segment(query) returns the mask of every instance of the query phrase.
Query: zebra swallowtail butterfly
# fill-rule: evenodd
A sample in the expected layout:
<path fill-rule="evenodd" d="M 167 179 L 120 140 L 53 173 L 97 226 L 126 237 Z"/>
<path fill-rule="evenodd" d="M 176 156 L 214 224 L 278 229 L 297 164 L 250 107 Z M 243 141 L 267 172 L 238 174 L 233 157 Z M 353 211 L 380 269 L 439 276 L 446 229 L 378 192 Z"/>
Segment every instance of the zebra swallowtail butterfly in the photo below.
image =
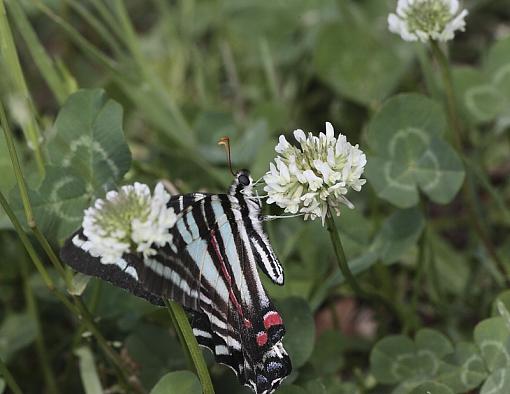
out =
<path fill-rule="evenodd" d="M 105 264 L 87 252 L 86 239 L 81 228 L 67 240 L 61 251 L 62 260 L 79 272 L 103 279 L 157 305 L 163 305 L 164 298 L 174 300 L 185 307 L 198 343 L 210 349 L 218 362 L 229 366 L 237 375 L 241 383 L 249 387 L 257 394 L 268 394 L 273 392 L 291 371 L 290 359 L 282 345 L 285 329 L 281 318 L 264 290 L 257 271 L 257 265 L 275 284 L 282 285 L 284 281 L 283 270 L 262 228 L 261 202 L 253 193 L 253 180 L 247 170 L 237 172 L 227 194 L 192 193 L 172 196 L 167 204 L 177 215 L 177 221 L 170 230 L 173 242 L 157 249 L 157 254 L 149 258 L 135 253 L 126 254 L 114 264 Z"/>

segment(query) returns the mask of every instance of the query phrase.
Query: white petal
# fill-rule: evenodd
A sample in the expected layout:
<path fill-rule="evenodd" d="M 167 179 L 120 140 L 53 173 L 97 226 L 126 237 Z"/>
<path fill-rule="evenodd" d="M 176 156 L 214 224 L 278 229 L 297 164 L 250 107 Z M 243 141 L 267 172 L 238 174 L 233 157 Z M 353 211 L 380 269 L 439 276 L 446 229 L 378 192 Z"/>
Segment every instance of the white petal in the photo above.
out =
<path fill-rule="evenodd" d="M 275 150 L 278 153 L 282 153 L 287 150 L 290 146 L 290 145 L 287 141 L 284 135 L 280 135 L 279 138 L 279 143 L 276 145 Z"/>
<path fill-rule="evenodd" d="M 329 139 L 334 138 L 334 129 L 331 123 L 330 122 L 326 122 L 326 137 Z"/>
<path fill-rule="evenodd" d="M 306 140 L 306 138 L 305 134 L 302 129 L 297 129 L 293 132 L 294 138 L 297 140 L 295 141 L 301 142 Z"/>

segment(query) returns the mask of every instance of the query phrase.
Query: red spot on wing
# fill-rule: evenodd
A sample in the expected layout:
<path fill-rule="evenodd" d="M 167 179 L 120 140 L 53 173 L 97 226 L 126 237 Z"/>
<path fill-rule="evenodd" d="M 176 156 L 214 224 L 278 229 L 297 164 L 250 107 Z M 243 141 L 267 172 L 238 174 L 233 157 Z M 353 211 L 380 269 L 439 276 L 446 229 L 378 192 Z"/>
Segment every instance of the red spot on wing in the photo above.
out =
<path fill-rule="evenodd" d="M 264 346 L 267 342 L 268 340 L 268 336 L 266 332 L 259 332 L 256 338 L 258 346 Z"/>
<path fill-rule="evenodd" d="M 282 318 L 280 316 L 277 312 L 273 311 L 272 312 L 268 312 L 264 317 L 264 326 L 267 330 L 268 329 L 273 326 L 283 324 Z"/>

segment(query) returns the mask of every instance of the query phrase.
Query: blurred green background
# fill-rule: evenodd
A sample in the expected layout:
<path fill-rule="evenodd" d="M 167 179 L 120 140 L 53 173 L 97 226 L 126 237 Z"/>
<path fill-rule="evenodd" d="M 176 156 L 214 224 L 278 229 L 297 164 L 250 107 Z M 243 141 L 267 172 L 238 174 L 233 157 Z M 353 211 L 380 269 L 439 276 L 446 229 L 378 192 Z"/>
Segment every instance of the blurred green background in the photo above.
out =
<path fill-rule="evenodd" d="M 371 156 L 379 143 L 368 128 L 385 101 L 395 94 L 413 92 L 428 96 L 442 104 L 442 87 L 438 69 L 425 45 L 405 42 L 387 30 L 387 14 L 395 10 L 396 0 L 207 0 L 199 1 L 3 0 L 8 15 L 0 23 L 0 91 L 16 136 L 18 150 L 36 208 L 36 217 L 55 248 L 79 225 L 79 220 L 67 221 L 52 217 L 47 205 L 52 184 L 64 175 L 57 164 L 70 141 L 62 138 L 56 117 L 70 94 L 79 89 L 104 88 L 105 96 L 121 104 L 124 134 L 133 158 L 127 175 L 96 185 L 88 178 L 81 201 L 67 202 L 66 212 L 80 213 L 93 198 L 120 184 L 140 181 L 153 185 L 160 179 L 169 180 L 180 192 L 207 191 L 224 192 L 231 180 L 224 153 L 216 143 L 224 135 L 230 136 L 234 168 L 249 168 L 256 179 L 267 172 L 279 134 L 289 134 L 296 128 L 319 133 L 327 120 Z M 351 266 L 364 286 L 382 291 L 401 309 L 401 317 L 386 316 L 371 303 L 353 298 L 336 265 L 326 229 L 319 222 L 303 223 L 300 218 L 270 222 L 266 229 L 286 272 L 286 285 L 281 288 L 263 280 L 286 320 L 286 344 L 296 369 L 279 393 L 406 393 L 438 373 L 410 368 L 408 386 L 386 378 L 370 355 L 376 341 L 390 334 L 413 334 L 423 327 L 436 328 L 455 342 L 472 340 L 476 323 L 496 312 L 490 306 L 507 281 L 480 243 L 459 197 L 446 205 L 425 200 L 425 213 L 413 205 L 380 198 L 369 182 L 360 193 L 349 196 L 357 208 L 343 211 L 337 222 Z M 478 197 L 478 209 L 508 270 L 510 247 L 508 207 L 510 199 L 510 84 L 493 84 L 494 73 L 510 65 L 510 0 L 475 0 L 462 3 L 470 12 L 465 33 L 459 33 L 449 47 L 458 106 L 461 112 L 467 153 L 480 171 L 471 190 Z M 45 380 L 44 364 L 52 368 L 60 393 L 96 392 L 99 382 L 106 393 L 115 393 L 115 375 L 95 343 L 44 286 L 2 210 L 0 220 L 0 354 L 26 393 L 50 393 Z M 104 334 L 120 352 L 135 378 L 147 393 L 166 372 L 187 369 L 186 360 L 165 312 L 95 279 L 89 282 L 83 296 Z M 0 190 L 23 215 L 5 142 L 0 138 Z M 228 369 L 215 363 L 206 351 L 217 393 L 247 393 Z M 497 368 L 479 368 L 470 385 L 449 385 L 455 393 L 473 390 Z M 436 262 L 418 270 L 418 243 L 426 226 L 429 258 Z M 42 170 L 31 147 L 40 144 L 41 155 L 55 167 Z M 435 330 L 425 342 L 448 346 Z M 21 69 L 16 69 L 16 54 L 9 50 L 9 25 Z M 267 213 L 281 213 L 276 207 L 265 208 Z M 46 350 L 41 358 L 41 341 Z"/>

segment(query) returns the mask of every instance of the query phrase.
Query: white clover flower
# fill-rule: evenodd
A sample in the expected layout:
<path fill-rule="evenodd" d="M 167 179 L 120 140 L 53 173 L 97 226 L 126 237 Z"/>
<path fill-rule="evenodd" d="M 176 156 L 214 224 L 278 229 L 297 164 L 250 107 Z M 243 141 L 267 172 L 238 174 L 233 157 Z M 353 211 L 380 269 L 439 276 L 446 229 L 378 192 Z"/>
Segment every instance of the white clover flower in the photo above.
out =
<path fill-rule="evenodd" d="M 323 223 L 329 206 L 334 209 L 337 215 L 340 213 L 339 208 L 341 202 L 352 208 L 353 206 L 345 196 L 350 188 L 359 192 L 366 180 L 360 178 L 366 164 L 366 156 L 358 147 L 347 142 L 346 137 L 341 134 L 335 139 L 333 126 L 327 121 L 326 126 L 326 134 L 320 133 L 318 137 L 309 133 L 307 137 L 301 129 L 294 130 L 294 136 L 300 147 L 293 146 L 281 135 L 275 150 L 278 154 L 274 161 L 270 163 L 270 169 L 263 177 L 265 184 L 264 190 L 268 193 L 268 203 L 275 203 L 289 213 L 294 214 L 303 213 L 306 219 L 314 219 L 321 216 Z"/>
<path fill-rule="evenodd" d="M 468 14 L 466 8 L 459 12 L 459 0 L 399 0 L 397 7 L 396 14 L 390 13 L 388 17 L 389 30 L 400 35 L 404 41 L 416 41 L 427 42 L 431 40 L 442 41 L 453 40 L 456 30 L 465 31 L 465 18 Z"/>
<path fill-rule="evenodd" d="M 90 254 L 101 259 L 102 264 L 114 264 L 124 253 L 133 252 L 138 252 L 147 257 L 156 253 L 152 246 L 162 247 L 173 240 L 169 230 L 176 223 L 176 216 L 174 210 L 166 205 L 170 198 L 162 183 L 158 183 L 152 196 L 148 186 L 140 183 L 121 187 L 120 191 L 112 191 L 108 192 L 105 199 L 97 199 L 94 205 L 85 210 L 82 226 L 84 234 L 87 238 L 87 249 Z"/>

